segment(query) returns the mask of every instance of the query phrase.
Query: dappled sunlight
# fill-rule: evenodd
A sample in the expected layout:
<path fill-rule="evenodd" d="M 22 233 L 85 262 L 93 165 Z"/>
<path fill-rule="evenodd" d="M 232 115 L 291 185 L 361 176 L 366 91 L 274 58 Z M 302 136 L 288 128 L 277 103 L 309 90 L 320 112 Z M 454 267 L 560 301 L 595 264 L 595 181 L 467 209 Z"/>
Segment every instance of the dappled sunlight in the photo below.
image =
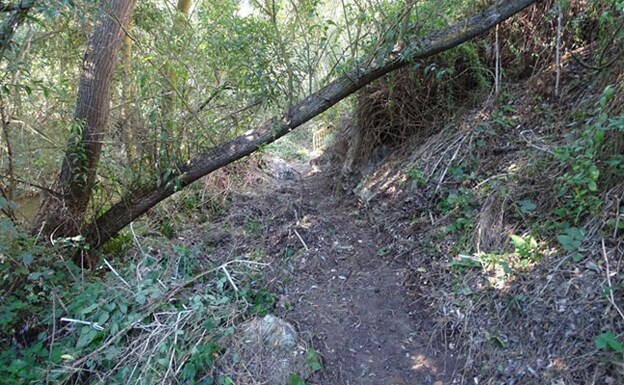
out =
<path fill-rule="evenodd" d="M 0 105 L 0 378 L 7 383 L 109 383 L 395 385 L 624 385 L 624 205 L 624 114 L 622 9 L 611 1 L 461 0 L 379 1 L 133 0 L 36 2 L 14 0 L 0 4 Z"/>

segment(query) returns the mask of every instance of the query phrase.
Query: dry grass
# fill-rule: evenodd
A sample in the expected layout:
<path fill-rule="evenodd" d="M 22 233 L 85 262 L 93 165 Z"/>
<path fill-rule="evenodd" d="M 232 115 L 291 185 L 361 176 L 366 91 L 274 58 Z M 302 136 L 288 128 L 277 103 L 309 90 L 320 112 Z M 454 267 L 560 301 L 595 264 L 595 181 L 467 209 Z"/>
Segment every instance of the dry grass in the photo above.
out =
<path fill-rule="evenodd" d="M 406 142 L 408 138 L 412 144 L 430 136 L 440 121 L 454 110 L 470 101 L 470 93 L 479 88 L 478 72 L 473 68 L 465 68 L 469 59 L 459 52 L 457 57 L 452 55 L 437 57 L 436 62 L 419 63 L 420 69 L 404 68 L 368 86 L 359 92 L 354 112 L 354 138 L 350 144 L 351 163 L 355 166 L 360 166 L 367 161 L 376 158 L 376 149 L 385 146 L 393 147 Z M 442 68 L 451 69 L 451 75 L 445 75 L 440 72 Z"/>

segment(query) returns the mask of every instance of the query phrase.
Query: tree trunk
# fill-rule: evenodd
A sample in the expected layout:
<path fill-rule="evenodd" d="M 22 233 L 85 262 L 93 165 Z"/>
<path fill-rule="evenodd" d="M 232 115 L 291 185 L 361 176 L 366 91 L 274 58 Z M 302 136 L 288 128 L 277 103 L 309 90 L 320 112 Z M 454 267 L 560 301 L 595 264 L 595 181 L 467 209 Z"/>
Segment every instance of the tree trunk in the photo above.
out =
<path fill-rule="evenodd" d="M 82 70 L 78 90 L 76 112 L 60 174 L 55 185 L 58 196 L 49 195 L 45 198 L 34 222 L 33 233 L 51 237 L 66 237 L 81 234 L 86 211 L 92 194 L 109 112 L 109 92 L 117 54 L 123 39 L 124 30 L 136 0 L 101 0 L 101 15 L 90 39 L 83 59 Z"/>
<path fill-rule="evenodd" d="M 130 35 L 133 27 L 132 19 L 129 19 L 125 35 L 123 41 L 123 67 L 124 79 L 122 82 L 122 105 L 121 116 L 117 125 L 121 133 L 127 161 L 130 167 L 135 158 L 135 143 L 132 129 L 137 126 L 135 117 L 136 115 L 134 101 L 136 97 L 135 87 L 133 79 L 132 56 L 133 41 Z"/>
<path fill-rule="evenodd" d="M 156 184 L 147 185 L 128 194 L 106 212 L 85 228 L 83 233 L 88 243 L 93 247 L 97 247 L 108 240 L 124 227 L 161 201 L 200 178 L 255 151 L 260 147 L 276 140 L 302 124 L 308 121 L 366 85 L 388 73 L 409 64 L 407 60 L 389 58 L 383 65 L 357 69 L 329 84 L 292 107 L 282 116 L 268 120 L 256 128 L 220 146 L 198 156 L 189 162 L 180 166 L 178 172 L 170 176 L 169 180 Z M 498 24 L 537 1 L 538 0 L 514 0 L 501 2 L 480 14 L 475 15 L 425 38 L 409 38 L 404 50 L 414 60 L 426 58 L 454 47 L 489 30 Z"/>

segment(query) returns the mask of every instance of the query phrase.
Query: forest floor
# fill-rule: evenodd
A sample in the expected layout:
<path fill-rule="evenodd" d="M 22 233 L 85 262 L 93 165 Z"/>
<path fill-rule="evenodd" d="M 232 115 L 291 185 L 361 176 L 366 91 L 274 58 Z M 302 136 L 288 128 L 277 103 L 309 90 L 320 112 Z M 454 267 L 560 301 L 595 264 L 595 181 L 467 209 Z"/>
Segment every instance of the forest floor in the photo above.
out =
<path fill-rule="evenodd" d="M 417 159 L 430 159 L 421 169 L 435 176 L 420 186 L 401 175 L 414 168 L 404 154 L 391 155 L 352 192 L 344 190 L 330 164 L 319 170 L 314 161 L 289 163 L 271 156 L 259 162 L 259 171 L 251 171 L 255 183 L 234 193 L 226 215 L 209 226 L 226 229 L 227 235 L 215 242 L 234 255 L 260 254 L 267 265 L 258 282 L 278 299 L 270 312 L 293 325 L 307 345 L 319 354 L 323 368 L 305 380 L 308 385 L 357 385 L 534 384 L 576 384 L 615 385 L 624 377 L 620 354 L 599 348 L 596 340 L 607 330 L 622 331 L 621 290 L 605 296 L 614 281 L 620 282 L 624 244 L 616 238 L 587 236 L 581 262 L 540 241 L 528 260 L 509 245 L 509 234 L 519 233 L 518 223 L 508 229 L 496 220 L 515 222 L 513 198 L 497 206 L 498 190 L 485 191 L 482 204 L 471 203 L 447 213 L 435 211 L 435 182 L 443 179 L 445 171 L 426 166 L 444 163 L 440 159 L 472 150 L 461 141 L 478 142 L 479 136 L 493 134 L 473 132 L 469 123 L 449 135 L 444 131 L 420 147 L 434 154 L 430 157 L 417 153 Z M 474 221 L 480 239 L 493 238 L 487 253 L 469 255 L 471 238 L 462 240 L 457 233 L 449 232 L 449 225 L 466 220 Z M 525 161 L 511 151 L 504 162 L 486 153 L 478 164 L 491 165 L 504 169 L 508 163 Z M 474 186 L 474 192 L 486 182 L 451 180 L 450 186 Z M 273 383 L 248 373 L 242 384 Z M 502 143 L 516 134 L 512 133 L 493 136 Z M 486 181 L 501 171 L 489 171 L 481 177 Z M 504 185 L 514 192 L 515 187 L 516 176 Z M 620 196 L 622 187 L 619 183 L 613 194 Z M 462 234 L 471 234 L 473 227 L 469 225 Z M 526 146 L 516 136 L 516 146 Z M 289 385 L 301 385 L 305 382 L 289 381 Z M 588 229 L 586 234 L 597 234 L 597 230 Z M 537 159 L 536 155 L 526 155 L 526 159 Z"/>
<path fill-rule="evenodd" d="M 294 305 L 291 311 L 283 311 L 283 317 L 297 325 L 300 331 L 311 334 L 314 347 L 318 349 L 324 360 L 324 367 L 317 384 L 370 384 L 389 385 L 446 383 L 455 367 L 453 356 L 447 356 L 430 344 L 427 328 L 431 322 L 426 312 L 411 308 L 403 286 L 407 268 L 383 254 L 383 237 L 368 220 L 365 213 L 352 202 L 332 194 L 332 180 L 322 173 L 311 174 L 304 171 L 300 182 L 303 190 L 302 198 L 310 206 L 300 225 L 299 231 L 309 250 L 295 261 L 297 268 L 291 273 L 290 282 L 283 287 L 282 300 Z"/>
<path fill-rule="evenodd" d="M 277 158 L 267 161 L 269 177 L 259 186 L 254 187 L 252 195 L 240 195 L 232 202 L 226 222 L 236 218 L 247 218 L 241 223 L 262 223 L 263 229 L 245 248 L 263 248 L 271 261 L 267 279 L 270 291 L 279 297 L 274 314 L 294 325 L 301 336 L 320 355 L 323 369 L 307 380 L 307 384 L 378 385 L 431 384 L 440 385 L 450 383 L 456 366 L 456 358 L 430 338 L 432 322 L 425 310 L 412 306 L 404 288 L 407 266 L 392 259 L 391 253 L 385 253 L 382 232 L 368 220 L 366 212 L 355 203 L 353 197 L 337 191 L 332 175 L 305 163 L 287 164 Z"/>
<path fill-rule="evenodd" d="M 624 246 L 620 223 L 624 190 L 621 179 L 608 177 L 614 170 L 604 169 L 597 188 L 578 188 L 568 171 L 602 166 L 599 153 L 580 156 L 577 149 L 588 148 L 585 139 L 605 132 L 616 137 L 617 121 L 608 126 L 597 117 L 620 114 L 621 96 L 614 96 L 614 107 L 600 107 L 605 85 L 621 83 L 621 70 L 610 76 L 599 76 L 588 86 L 579 79 L 566 98 L 553 102 L 540 94 L 541 77 L 511 90 L 500 107 L 487 103 L 462 112 L 457 118 L 364 167 L 356 181 L 344 181 L 332 167 L 341 167 L 342 161 L 329 161 L 338 153 L 330 147 L 318 160 L 286 162 L 277 156 L 252 157 L 206 178 L 199 209 L 191 204 L 196 221 L 185 221 L 190 228 L 176 238 L 205 249 L 211 263 L 227 263 L 233 258 L 257 261 L 265 266 L 250 289 L 267 291 L 265 310 L 293 325 L 306 345 L 300 352 L 317 352 L 322 369 L 287 380 L 288 385 L 388 385 L 503 384 L 558 385 L 577 384 L 612 385 L 624 383 L 624 349 L 619 339 L 624 333 Z M 282 383 L 255 373 L 253 368 L 274 362 L 245 361 L 246 356 L 230 352 L 242 346 L 223 343 L 224 353 L 216 373 L 241 384 Z M 226 196 L 220 215 L 202 219 L 206 196 Z M 561 208 L 582 210 L 572 219 Z M 572 126 L 578 139 L 565 139 Z M 556 155 L 566 151 L 574 156 L 564 159 Z M 578 122 L 578 111 L 586 111 L 586 118 Z M 288 142 L 278 142 L 282 151 L 289 149 Z M 584 210 L 590 202 L 596 202 L 595 210 Z"/>

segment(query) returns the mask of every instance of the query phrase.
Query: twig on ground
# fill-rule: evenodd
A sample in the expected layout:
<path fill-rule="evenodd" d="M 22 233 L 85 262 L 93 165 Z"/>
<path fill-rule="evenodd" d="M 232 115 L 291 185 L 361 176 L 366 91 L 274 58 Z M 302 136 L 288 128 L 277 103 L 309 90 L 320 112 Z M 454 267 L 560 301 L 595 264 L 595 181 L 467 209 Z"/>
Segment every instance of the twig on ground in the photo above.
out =
<path fill-rule="evenodd" d="M 166 372 L 163 377 L 162 384 L 166 384 L 166 382 L 170 372 L 172 372 L 174 368 L 174 359 L 176 351 L 176 347 L 178 344 L 178 334 L 179 336 L 178 330 L 180 329 L 180 325 L 181 321 L 185 319 L 181 317 L 184 312 L 179 312 L 176 316 L 176 321 L 172 329 L 174 329 L 173 336 L 174 334 L 174 340 L 171 346 L 170 351 L 170 357 L 168 367 Z M 186 316 L 190 314 L 190 311 L 183 315 Z M 229 275 L 226 270 L 226 275 L 230 276 Z"/>
<path fill-rule="evenodd" d="M 457 142 L 461 141 L 466 138 L 465 137 L 461 137 L 455 140 L 445 149 L 443 153 L 435 164 L 433 168 L 429 173 L 429 177 L 432 177 L 439 165 L 443 160 L 446 154 L 446 152 L 454 146 Z"/>
<path fill-rule="evenodd" d="M 615 206 L 616 213 L 615 218 L 615 223 L 613 233 L 613 238 L 615 239 L 617 235 L 619 228 L 620 214 L 621 216 L 620 210 L 620 206 L 622 199 L 622 197 L 621 197 L 617 199 L 617 202 Z"/>
<path fill-rule="evenodd" d="M 608 299 L 611 305 L 614 307 L 624 321 L 624 314 L 620 308 L 619 308 L 615 302 L 610 276 L 610 267 L 604 239 L 604 238 L 602 240 L 602 249 L 603 257 L 605 261 L 606 273 L 607 282 L 608 286 L 607 290 L 609 294 Z"/>
<path fill-rule="evenodd" d="M 529 146 L 541 151 L 545 152 L 551 155 L 555 155 L 555 153 L 549 149 L 541 147 L 535 144 L 525 137 L 525 133 L 531 132 L 532 134 L 532 130 L 522 130 L 519 135 Z"/>
<path fill-rule="evenodd" d="M 185 358 L 187 359 L 181 359 L 179 363 L 177 368 L 174 373 L 174 377 L 177 377 L 178 375 L 185 365 L 190 357 Z M 204 339 L 206 335 L 206 330 L 203 330 L 200 339 L 199 337 L 191 350 L 192 351 L 196 350 L 199 345 L 204 342 Z"/>
<path fill-rule="evenodd" d="M 434 191 L 434 196 L 438 192 L 450 167 L 453 163 L 457 156 L 461 148 L 463 143 L 468 136 L 463 136 L 459 142 L 456 149 L 454 153 L 442 174 Z M 470 137 L 473 135 L 469 135 Z"/>
<path fill-rule="evenodd" d="M 88 360 L 99 354 L 112 344 L 119 338 L 138 325 L 161 304 L 167 302 L 186 287 L 192 284 L 206 276 L 212 274 L 222 268 L 235 263 L 262 266 L 266 266 L 270 264 L 260 262 L 236 259 L 236 260 L 229 261 L 215 268 L 207 270 L 184 282 L 178 286 L 166 295 L 147 304 L 139 310 L 139 313 L 143 313 L 142 315 L 110 337 L 101 345 L 99 347 L 73 363 L 73 364 L 67 368 L 71 370 L 76 370 Z M 81 322 L 85 321 L 77 321 Z"/>
<path fill-rule="evenodd" d="M 234 282 L 231 276 L 225 266 L 222 266 L 222 270 L 223 270 L 228 280 L 235 292 L 238 292 L 239 290 L 237 286 Z"/>
<path fill-rule="evenodd" d="M 98 331 L 102 331 L 105 329 L 97 323 L 93 322 L 85 321 L 69 318 L 62 317 L 64 318 L 59 319 L 64 322 L 74 323 L 86 325 L 93 327 L 93 328 Z"/>
<path fill-rule="evenodd" d="M 113 273 L 117 278 L 123 282 L 125 286 L 129 288 L 131 287 L 127 281 L 122 277 L 119 274 L 107 260 L 108 259 L 103 259 L 104 262 L 107 266 Z"/>
<path fill-rule="evenodd" d="M 131 222 L 129 226 L 130 229 L 133 237 L 133 240 L 135 244 L 138 248 L 140 250 L 141 254 L 145 256 L 146 255 L 143 249 L 133 228 L 133 223 L 135 222 Z"/>
<path fill-rule="evenodd" d="M 306 251 L 309 251 L 309 249 L 307 245 L 301 236 L 295 228 L 294 232 L 304 247 Z"/>
<path fill-rule="evenodd" d="M 475 186 L 474 185 L 473 190 L 476 190 L 483 185 L 488 182 L 494 179 L 496 179 L 508 176 L 508 173 L 504 173 L 500 174 L 491 176 L 480 182 Z"/>

